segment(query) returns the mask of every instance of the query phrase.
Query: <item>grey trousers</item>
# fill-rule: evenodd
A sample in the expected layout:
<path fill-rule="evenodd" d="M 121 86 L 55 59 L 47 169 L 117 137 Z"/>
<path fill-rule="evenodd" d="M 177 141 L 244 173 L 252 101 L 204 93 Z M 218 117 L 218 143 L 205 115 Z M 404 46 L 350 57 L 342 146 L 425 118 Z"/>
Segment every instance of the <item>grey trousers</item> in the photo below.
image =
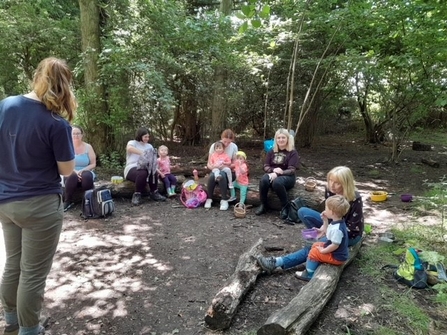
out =
<path fill-rule="evenodd" d="M 39 327 L 39 321 L 47 275 L 50 271 L 61 231 L 63 219 L 63 207 L 62 196 L 58 194 L 31 197 L 27 199 L 0 204 L 0 221 L 2 225 L 6 254 L 6 262 L 0 288 L 0 296 L 5 313 L 5 320 L 7 324 L 20 324 L 20 334 L 37 334 Z"/>

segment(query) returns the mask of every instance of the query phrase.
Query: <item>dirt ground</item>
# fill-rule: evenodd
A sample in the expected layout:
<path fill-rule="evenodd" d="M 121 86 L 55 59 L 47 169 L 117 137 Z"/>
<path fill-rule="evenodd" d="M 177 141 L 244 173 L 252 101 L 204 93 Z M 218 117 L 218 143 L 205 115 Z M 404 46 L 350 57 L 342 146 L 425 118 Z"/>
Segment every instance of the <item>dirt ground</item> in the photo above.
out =
<path fill-rule="evenodd" d="M 260 275 L 254 288 L 248 293 L 228 330 L 224 332 L 211 331 L 204 323 L 205 313 L 215 295 L 234 271 L 240 255 L 247 250 L 260 238 L 264 238 L 264 245 L 280 247 L 289 253 L 301 247 L 301 225 L 290 226 L 282 223 L 276 211 L 257 218 L 251 210 L 244 219 L 235 219 L 232 210 L 220 211 L 216 202 L 209 211 L 202 208 L 192 210 L 181 207 L 177 198 L 160 203 L 147 200 L 140 207 L 130 207 L 130 199 L 116 199 L 116 211 L 111 218 L 85 221 L 80 218 L 80 204 L 67 213 L 59 246 L 47 284 L 44 305 L 44 315 L 51 317 L 47 334 L 57 335 L 108 334 L 135 335 L 202 334 L 254 334 L 274 311 L 286 305 L 298 292 L 305 283 L 294 278 L 294 271 L 282 271 L 269 275 Z M 364 201 L 366 222 L 373 226 L 373 234 L 368 237 L 362 250 L 377 242 L 377 234 L 395 225 L 405 224 L 412 214 L 412 208 L 427 188 L 423 180 L 436 182 L 445 173 L 447 164 L 446 148 L 436 147 L 430 152 L 411 151 L 411 147 L 403 151 L 401 164 L 395 165 L 386 163 L 389 147 L 365 145 L 361 138 L 325 136 L 311 149 L 299 149 L 302 165 L 298 175 L 304 177 L 312 176 L 323 182 L 328 171 L 336 165 L 347 165 L 352 169 Z M 362 258 L 361 254 L 345 271 L 335 293 L 323 312 L 307 334 L 374 334 L 375 329 L 390 322 L 387 300 L 366 276 L 359 274 L 358 265 Z M 253 184 L 260 175 L 262 143 L 255 147 L 237 143 L 248 154 Z M 170 157 L 177 157 L 180 164 L 197 159 L 207 151 L 203 148 L 176 148 L 171 146 Z M 393 193 L 385 203 L 372 203 L 369 199 L 369 191 L 380 189 Z M 399 197 L 400 193 L 411 193 L 416 196 L 413 203 L 402 203 Z M 441 168 L 434 168 L 420 163 L 422 158 L 438 160 Z M 396 286 L 396 290 L 407 291 L 384 274 L 383 284 Z M 410 330 L 402 324 L 400 334 L 411 334 Z M 424 223 L 430 223 L 431 217 L 418 218 Z M 283 252 L 265 252 L 266 255 L 278 255 Z M 418 300 L 420 293 L 414 292 Z"/>

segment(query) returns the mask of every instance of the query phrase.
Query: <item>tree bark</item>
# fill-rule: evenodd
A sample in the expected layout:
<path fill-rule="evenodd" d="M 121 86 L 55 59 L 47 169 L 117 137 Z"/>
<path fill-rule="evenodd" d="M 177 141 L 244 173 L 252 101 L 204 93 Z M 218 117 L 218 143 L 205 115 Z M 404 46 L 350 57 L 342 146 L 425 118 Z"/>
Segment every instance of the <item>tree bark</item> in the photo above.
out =
<path fill-rule="evenodd" d="M 81 34 L 82 50 L 84 57 L 84 77 L 86 97 L 85 104 L 85 118 L 83 121 L 87 129 L 89 143 L 92 145 L 98 155 L 105 152 L 111 142 L 107 135 L 108 133 L 104 120 L 107 116 L 107 106 L 105 102 L 105 91 L 104 86 L 99 82 L 100 71 L 98 63 L 99 55 L 101 51 L 100 36 L 100 12 L 97 0 L 79 0 L 80 10 Z"/>
<path fill-rule="evenodd" d="M 257 256 L 261 254 L 260 247 L 262 243 L 262 239 L 259 239 L 250 249 L 250 250 L 241 255 L 234 273 L 227 281 L 222 289 L 217 294 L 213 300 L 205 316 L 205 321 L 211 329 L 218 330 L 225 329 L 229 327 L 233 318 L 236 313 L 240 303 L 250 288 L 254 285 L 261 270 L 256 261 Z"/>
<path fill-rule="evenodd" d="M 342 272 L 345 267 L 350 264 L 357 254 L 363 241 L 361 241 L 350 249 L 350 253 L 348 261 L 343 266 L 335 266 L 327 264 L 319 266 L 311 280 L 301 289 L 296 297 L 292 299 L 288 305 L 272 314 L 267 320 L 265 324 L 257 331 L 257 335 L 284 335 L 289 334 L 304 335 L 309 328 L 321 312 L 335 291 Z"/>

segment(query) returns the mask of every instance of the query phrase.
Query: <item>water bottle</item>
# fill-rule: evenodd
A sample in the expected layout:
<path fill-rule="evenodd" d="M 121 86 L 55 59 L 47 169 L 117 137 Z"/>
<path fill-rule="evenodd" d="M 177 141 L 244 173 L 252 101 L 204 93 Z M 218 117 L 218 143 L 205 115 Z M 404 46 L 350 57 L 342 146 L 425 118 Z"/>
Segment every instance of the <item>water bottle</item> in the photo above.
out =
<path fill-rule="evenodd" d="M 195 168 L 193 171 L 194 179 L 196 182 L 199 180 L 198 172 Z"/>

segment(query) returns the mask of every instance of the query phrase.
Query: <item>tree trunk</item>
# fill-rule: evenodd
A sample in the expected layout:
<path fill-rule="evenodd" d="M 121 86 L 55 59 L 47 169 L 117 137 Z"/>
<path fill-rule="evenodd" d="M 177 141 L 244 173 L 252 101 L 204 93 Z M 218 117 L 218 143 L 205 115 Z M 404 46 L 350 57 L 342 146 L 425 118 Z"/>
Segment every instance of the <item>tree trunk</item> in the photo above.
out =
<path fill-rule="evenodd" d="M 225 88 L 226 84 L 227 74 L 223 67 L 223 65 L 218 63 L 215 70 L 214 81 L 214 90 L 212 104 L 212 113 L 211 128 L 210 137 L 212 141 L 220 138 L 220 134 L 226 127 L 226 115 L 227 117 L 226 103 Z M 231 12 L 233 1 L 231 0 L 221 0 L 220 11 L 223 16 L 228 16 Z"/>
<path fill-rule="evenodd" d="M 97 0 L 79 0 L 80 12 L 82 51 L 84 56 L 84 77 L 86 97 L 85 110 L 85 119 L 83 121 L 87 129 L 88 136 L 88 140 L 95 150 L 98 155 L 105 152 L 112 141 L 107 135 L 108 133 L 106 123 L 104 122 L 107 117 L 108 110 L 105 98 L 105 89 L 100 83 L 99 79 L 100 71 L 98 64 L 99 55 L 101 51 L 100 38 L 100 13 Z"/>

